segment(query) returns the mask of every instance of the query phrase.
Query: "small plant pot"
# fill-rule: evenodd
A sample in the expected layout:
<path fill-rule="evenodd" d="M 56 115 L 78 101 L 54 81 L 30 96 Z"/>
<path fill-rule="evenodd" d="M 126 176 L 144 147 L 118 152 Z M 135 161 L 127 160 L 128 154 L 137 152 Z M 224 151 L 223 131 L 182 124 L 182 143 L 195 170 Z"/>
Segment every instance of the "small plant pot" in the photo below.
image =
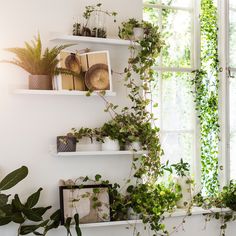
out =
<path fill-rule="evenodd" d="M 28 82 L 29 89 L 34 90 L 52 90 L 52 78 L 48 75 L 29 75 Z"/>
<path fill-rule="evenodd" d="M 144 37 L 144 29 L 140 27 L 134 27 L 133 30 L 133 39 L 136 40 L 142 40 Z"/>
<path fill-rule="evenodd" d="M 76 138 L 72 137 L 64 136 L 58 136 L 57 139 L 57 152 L 75 152 L 76 150 Z"/>
<path fill-rule="evenodd" d="M 120 149 L 119 141 L 117 140 L 112 140 L 111 138 L 107 137 L 104 138 L 104 143 L 102 143 L 102 151 L 119 151 Z"/>
<path fill-rule="evenodd" d="M 138 214 L 134 212 L 133 208 L 129 208 L 128 211 L 128 220 L 140 220 L 141 218 L 141 214 Z"/>
<path fill-rule="evenodd" d="M 177 207 L 180 208 L 185 208 L 189 207 L 190 202 L 191 204 L 192 198 L 192 190 L 191 177 L 187 176 L 179 176 L 175 178 L 177 183 L 181 188 L 182 197 L 177 203 Z"/>
<path fill-rule="evenodd" d="M 134 150 L 140 151 L 142 148 L 142 146 L 140 142 L 139 141 L 135 141 L 131 143 L 127 143 L 125 146 L 125 150 L 131 150 L 129 151 Z"/>
<path fill-rule="evenodd" d="M 80 140 L 79 141 L 76 145 L 76 151 L 101 151 L 101 143 L 97 141 L 94 138 L 91 142 L 91 139 L 86 137 L 85 137 Z"/>

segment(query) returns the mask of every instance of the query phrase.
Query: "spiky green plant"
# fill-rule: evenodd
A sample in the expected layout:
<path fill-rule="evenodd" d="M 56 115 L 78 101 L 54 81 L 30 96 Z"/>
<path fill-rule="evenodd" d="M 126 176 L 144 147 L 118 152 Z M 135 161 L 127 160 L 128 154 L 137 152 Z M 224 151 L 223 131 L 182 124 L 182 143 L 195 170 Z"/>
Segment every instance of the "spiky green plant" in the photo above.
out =
<path fill-rule="evenodd" d="M 30 42 L 32 43 L 25 42 L 25 47 L 23 48 L 19 48 L 17 47 L 4 49 L 15 54 L 16 58 L 12 60 L 6 60 L 2 62 L 5 62 L 10 63 L 18 66 L 22 68 L 26 71 L 33 75 L 49 75 L 51 76 L 58 72 L 56 68 L 59 62 L 58 55 L 62 50 L 73 45 L 66 45 L 56 46 L 51 49 L 47 48 L 43 51 L 41 39 L 39 33 L 38 36 L 34 38 L 35 39 Z"/>

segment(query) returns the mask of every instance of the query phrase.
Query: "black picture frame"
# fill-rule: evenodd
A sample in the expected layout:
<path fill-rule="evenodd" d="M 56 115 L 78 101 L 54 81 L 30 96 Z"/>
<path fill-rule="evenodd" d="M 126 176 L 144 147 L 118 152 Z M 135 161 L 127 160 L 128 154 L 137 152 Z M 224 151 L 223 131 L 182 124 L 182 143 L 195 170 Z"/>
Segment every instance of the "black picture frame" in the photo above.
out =
<path fill-rule="evenodd" d="M 112 201 L 112 198 L 110 192 L 112 185 L 108 184 L 109 185 L 103 184 L 96 184 L 92 185 L 81 185 L 63 186 L 59 186 L 60 210 L 61 208 L 61 223 L 63 226 L 67 217 L 73 217 L 75 213 L 79 213 L 80 221 L 81 224 L 89 223 L 106 222 L 111 221 L 112 218 L 111 213 L 110 205 Z M 91 205 L 96 202 L 92 200 L 94 192 L 92 191 L 95 189 L 101 189 L 105 192 L 99 197 L 106 201 L 102 203 L 103 205 L 98 209 L 100 210 L 95 209 L 97 214 L 96 220 L 94 214 L 95 212 Z M 86 208 L 85 203 L 85 199 L 87 204 L 89 200 L 90 211 L 86 217 L 83 217 L 84 212 L 80 209 Z M 105 200 L 104 198 L 109 198 Z M 93 213 L 90 212 L 93 211 Z M 100 196 L 95 196 L 98 197 Z"/>

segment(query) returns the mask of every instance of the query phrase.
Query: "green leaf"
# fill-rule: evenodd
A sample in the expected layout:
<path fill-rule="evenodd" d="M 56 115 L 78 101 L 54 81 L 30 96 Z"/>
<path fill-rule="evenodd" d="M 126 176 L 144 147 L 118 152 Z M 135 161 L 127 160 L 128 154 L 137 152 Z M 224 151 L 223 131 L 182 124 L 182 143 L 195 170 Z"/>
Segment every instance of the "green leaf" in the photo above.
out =
<path fill-rule="evenodd" d="M 0 191 L 9 189 L 11 188 L 24 179 L 28 174 L 28 168 L 26 166 L 22 166 L 21 168 L 15 170 L 7 175 L 0 183 Z"/>
<path fill-rule="evenodd" d="M 8 199 L 10 195 L 0 194 L 0 207 L 1 207 L 7 204 L 8 200 Z"/>
<path fill-rule="evenodd" d="M 81 236 L 82 234 L 79 224 L 79 214 L 78 213 L 74 215 L 75 224 L 75 228 L 77 236 Z"/>
<path fill-rule="evenodd" d="M 24 226 L 21 226 L 20 231 L 20 235 L 24 235 L 32 233 L 40 227 L 39 225 L 28 225 Z"/>
<path fill-rule="evenodd" d="M 21 213 L 22 212 L 16 212 L 18 213 L 14 213 L 12 216 L 12 221 L 18 224 L 21 224 L 25 222 L 25 220 Z"/>
<path fill-rule="evenodd" d="M 98 174 L 95 176 L 95 180 L 98 181 L 102 178 L 102 176 Z"/>
<path fill-rule="evenodd" d="M 0 220 L 0 226 L 5 225 L 11 222 L 11 216 L 7 216 L 5 217 L 1 217 Z"/>
<path fill-rule="evenodd" d="M 27 219 L 32 221 L 37 222 L 42 220 L 42 216 L 32 209 L 23 208 L 25 209 L 22 210 Z"/>
<path fill-rule="evenodd" d="M 24 207 L 24 206 L 21 202 L 19 198 L 18 194 L 15 194 L 14 199 L 12 201 L 13 210 L 16 211 L 21 211 Z"/>
<path fill-rule="evenodd" d="M 40 188 L 39 188 L 37 192 L 34 193 L 30 196 L 29 196 L 25 205 L 27 208 L 31 208 L 37 204 L 40 196 L 40 192 L 44 189 Z"/>
<path fill-rule="evenodd" d="M 41 216 L 43 216 L 46 211 L 52 207 L 50 206 L 46 207 L 42 207 L 34 208 L 32 210 L 37 214 Z"/>

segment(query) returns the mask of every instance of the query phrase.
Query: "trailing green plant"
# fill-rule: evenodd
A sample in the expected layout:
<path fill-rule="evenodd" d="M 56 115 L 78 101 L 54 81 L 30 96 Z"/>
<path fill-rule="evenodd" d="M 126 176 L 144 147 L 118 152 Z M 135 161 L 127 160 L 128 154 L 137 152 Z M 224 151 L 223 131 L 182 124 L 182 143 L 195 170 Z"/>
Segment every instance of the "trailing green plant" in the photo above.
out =
<path fill-rule="evenodd" d="M 155 233 L 152 235 L 168 235 L 168 231 L 165 229 L 165 225 L 163 223 L 164 218 L 163 213 L 172 211 L 176 206 L 177 201 L 181 198 L 180 188 L 172 182 L 170 182 L 167 187 L 163 184 L 159 183 L 151 184 L 149 183 L 139 184 L 135 186 L 130 185 L 127 190 L 129 194 L 129 199 L 131 206 L 135 213 L 139 214 L 144 224 L 149 224 L 151 229 Z"/>
<path fill-rule="evenodd" d="M 191 83 L 195 86 L 194 96 L 195 94 L 196 110 L 197 110 L 200 123 L 200 131 L 201 135 L 200 139 L 201 143 L 201 156 L 202 174 L 201 178 L 204 191 L 204 194 L 209 195 L 213 195 L 217 193 L 219 189 L 218 172 L 219 137 L 220 128 L 219 123 L 218 100 L 219 102 L 219 82 L 218 73 L 220 72 L 218 56 L 218 28 L 217 9 L 213 0 L 201 0 L 201 12 L 200 16 L 201 32 L 201 65 L 199 69 L 195 71 L 195 76 Z"/>
<path fill-rule="evenodd" d="M 59 73 L 63 73 L 76 75 L 76 73 L 71 72 L 68 70 L 61 68 L 57 68 L 57 66 L 59 62 L 58 56 L 61 51 L 66 48 L 73 45 L 68 45 L 56 46 L 51 49 L 47 48 L 46 48 L 43 52 L 41 39 L 39 33 L 38 36 L 34 38 L 31 43 L 25 42 L 25 47 L 23 48 L 7 48 L 6 50 L 10 52 L 15 54 L 16 58 L 12 60 L 5 60 L 2 62 L 10 63 L 20 67 L 32 75 L 47 75 L 52 76 Z"/>
<path fill-rule="evenodd" d="M 102 3 L 99 3 L 95 5 L 89 5 L 85 7 L 85 12 L 84 10 L 83 17 L 87 20 L 85 26 L 86 28 L 88 24 L 88 22 L 92 14 L 97 12 L 101 12 L 109 16 L 110 16 L 114 17 L 113 21 L 116 22 L 116 20 L 117 12 L 111 11 L 113 12 L 106 10 L 104 10 L 100 7 L 102 7 Z"/>

